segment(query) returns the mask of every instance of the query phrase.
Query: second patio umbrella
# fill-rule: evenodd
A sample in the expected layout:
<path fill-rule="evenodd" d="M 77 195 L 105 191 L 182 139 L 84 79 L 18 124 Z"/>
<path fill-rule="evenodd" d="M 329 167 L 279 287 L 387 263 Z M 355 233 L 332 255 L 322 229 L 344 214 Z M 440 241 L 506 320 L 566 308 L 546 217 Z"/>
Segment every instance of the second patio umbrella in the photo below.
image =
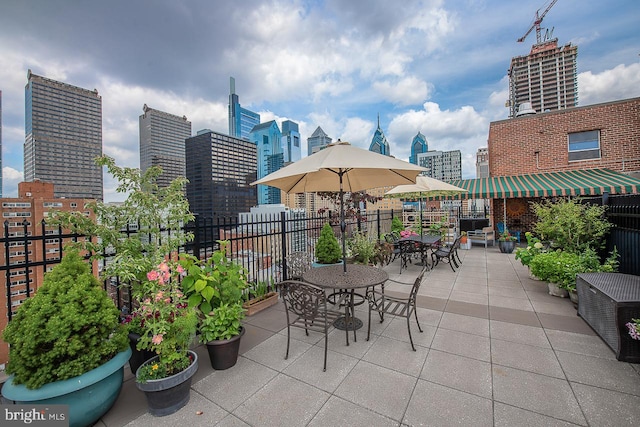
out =
<path fill-rule="evenodd" d="M 340 191 L 340 209 L 343 258 L 344 271 L 346 272 L 346 256 L 345 229 L 343 197 L 345 191 L 353 192 L 379 187 L 406 184 L 415 184 L 417 175 L 427 169 L 398 159 L 376 153 L 353 146 L 349 143 L 338 141 L 315 153 L 264 177 L 250 184 L 253 185 L 266 185 L 278 188 L 288 193 L 295 193 L 329 191 Z"/>

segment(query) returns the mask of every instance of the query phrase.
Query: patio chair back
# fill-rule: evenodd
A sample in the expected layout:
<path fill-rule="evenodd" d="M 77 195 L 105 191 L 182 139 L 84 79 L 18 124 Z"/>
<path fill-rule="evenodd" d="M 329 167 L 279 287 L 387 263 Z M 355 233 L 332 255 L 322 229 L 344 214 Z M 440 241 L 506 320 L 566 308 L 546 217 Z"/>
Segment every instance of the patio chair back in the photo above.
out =
<path fill-rule="evenodd" d="M 313 256 L 311 253 L 304 251 L 295 251 L 297 252 L 292 252 L 286 256 L 287 270 L 287 279 L 301 280 L 304 273 L 310 269 L 312 265 L 313 260 Z"/>

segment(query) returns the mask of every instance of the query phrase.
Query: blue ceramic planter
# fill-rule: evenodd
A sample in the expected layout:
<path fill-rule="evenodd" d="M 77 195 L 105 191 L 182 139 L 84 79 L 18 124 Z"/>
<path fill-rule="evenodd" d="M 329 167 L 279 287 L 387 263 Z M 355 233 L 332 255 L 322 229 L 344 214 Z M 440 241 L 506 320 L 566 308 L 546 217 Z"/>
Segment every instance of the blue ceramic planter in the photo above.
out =
<path fill-rule="evenodd" d="M 112 407 L 116 400 L 122 387 L 124 367 L 131 355 L 131 348 L 119 353 L 108 362 L 82 375 L 62 381 L 46 384 L 39 389 L 31 390 L 22 385 L 13 385 L 13 376 L 5 383 L 2 389 L 2 396 L 18 404 L 30 404 L 69 405 L 69 427 L 76 427 L 92 425 Z"/>

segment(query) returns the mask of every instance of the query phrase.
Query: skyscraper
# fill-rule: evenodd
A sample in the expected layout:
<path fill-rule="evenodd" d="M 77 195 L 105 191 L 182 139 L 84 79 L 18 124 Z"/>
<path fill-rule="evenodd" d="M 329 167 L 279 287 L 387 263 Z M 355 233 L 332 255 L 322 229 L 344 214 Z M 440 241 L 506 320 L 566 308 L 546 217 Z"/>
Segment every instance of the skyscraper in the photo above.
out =
<path fill-rule="evenodd" d="M 289 120 L 287 120 L 282 122 L 282 137 L 283 157 L 283 161 L 286 163 L 294 162 L 301 159 L 301 149 L 300 136 L 298 124 Z"/>
<path fill-rule="evenodd" d="M 257 147 L 257 179 L 260 179 L 267 175 L 280 169 L 284 163 L 283 151 L 281 142 L 282 138 L 282 134 L 276 122 L 273 120 L 255 126 L 251 131 L 250 135 L 250 139 Z M 276 204 L 281 203 L 280 190 L 264 185 L 257 185 L 258 197 L 258 204 Z"/>
<path fill-rule="evenodd" d="M 191 122 L 187 120 L 186 116 L 181 117 L 150 108 L 145 104 L 143 108 L 144 114 L 139 116 L 140 160 L 140 168 L 143 173 L 152 166 L 158 166 L 162 168 L 163 172 L 158 178 L 157 182 L 160 187 L 167 187 L 173 179 L 185 175 L 185 139 L 191 137 Z"/>
<path fill-rule="evenodd" d="M 235 92 L 235 79 L 230 76 L 230 90 L 228 110 L 229 124 L 229 135 L 247 140 L 250 139 L 249 134 L 254 127 L 260 123 L 260 115 L 247 109 L 241 107 L 238 96 Z"/>
<path fill-rule="evenodd" d="M 214 218 L 237 217 L 239 213 L 249 211 L 251 207 L 256 205 L 256 188 L 250 185 L 256 178 L 257 162 L 256 145 L 249 141 L 207 130 L 202 130 L 197 135 L 187 139 L 185 144 L 186 176 L 189 181 L 186 187 L 187 198 L 192 212 L 204 218 Z"/>
<path fill-rule="evenodd" d="M 476 178 L 482 178 L 489 177 L 489 155 L 487 147 L 478 148 L 476 156 Z"/>
<path fill-rule="evenodd" d="M 391 155 L 390 151 L 390 147 L 385 135 L 380 126 L 379 115 L 378 116 L 378 124 L 370 145 L 369 151 L 375 152 L 380 154 L 389 156 Z"/>
<path fill-rule="evenodd" d="M 96 89 L 91 91 L 36 75 L 29 70 L 27 76 L 28 82 L 25 88 L 25 132 L 24 155 L 24 177 L 27 182 L 37 180 L 54 183 L 55 197 L 99 199 L 103 199 L 103 181 L 102 168 L 94 163 L 95 158 L 102 155 L 102 108 L 101 99 Z"/>
<path fill-rule="evenodd" d="M 418 164 L 417 157 L 418 154 L 425 153 L 428 151 L 428 143 L 425 136 L 421 132 L 417 132 L 419 133 L 413 138 L 411 145 L 411 153 L 410 157 L 409 162 L 416 165 Z"/>
<path fill-rule="evenodd" d="M 307 138 L 308 151 L 308 155 L 313 154 L 331 143 L 331 138 L 324 132 L 320 126 L 318 126 L 311 136 Z"/>
<path fill-rule="evenodd" d="M 577 56 L 577 46 L 573 46 L 569 43 L 562 47 L 558 47 L 558 38 L 534 44 L 531 48 L 529 55 L 513 57 L 508 71 L 509 81 L 509 99 L 507 103 L 509 110 L 509 117 L 516 117 L 520 105 L 524 103 L 531 103 L 531 107 L 538 113 L 553 110 L 570 108 L 578 105 Z"/>

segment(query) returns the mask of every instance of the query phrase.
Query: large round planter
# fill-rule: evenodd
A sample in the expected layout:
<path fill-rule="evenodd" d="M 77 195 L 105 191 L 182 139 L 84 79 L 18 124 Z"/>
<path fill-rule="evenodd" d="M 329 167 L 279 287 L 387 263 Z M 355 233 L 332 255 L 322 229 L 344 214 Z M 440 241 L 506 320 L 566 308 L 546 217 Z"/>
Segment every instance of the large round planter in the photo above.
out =
<path fill-rule="evenodd" d="M 576 309 L 578 308 L 578 294 L 576 289 L 572 289 L 574 290 L 569 290 L 568 292 L 570 300 Z"/>
<path fill-rule="evenodd" d="M 137 350 L 137 344 L 141 335 L 134 333 L 129 333 L 128 336 L 130 345 L 132 352 L 129 362 L 130 368 L 132 373 L 135 374 L 140 366 L 146 361 L 150 359 L 156 355 L 156 353 L 148 350 Z"/>
<path fill-rule="evenodd" d="M 516 243 L 515 241 L 499 241 L 498 244 L 499 244 L 499 248 L 502 253 L 511 253 L 514 251 Z"/>
<path fill-rule="evenodd" d="M 216 370 L 224 370 L 230 368 L 236 364 L 239 354 L 240 340 L 245 332 L 245 328 L 241 326 L 239 334 L 227 340 L 216 340 L 206 343 L 207 348 L 212 368 Z"/>
<path fill-rule="evenodd" d="M 569 296 L 568 290 L 560 288 L 557 284 L 549 282 L 546 284 L 548 285 L 549 295 L 565 298 Z"/>
<path fill-rule="evenodd" d="M 191 365 L 184 370 L 172 376 L 155 380 L 149 380 L 143 383 L 136 381 L 136 387 L 140 390 L 144 392 L 147 400 L 148 410 L 151 415 L 159 417 L 173 414 L 183 407 L 189 402 L 190 396 L 190 389 L 193 375 L 198 371 L 198 355 L 194 352 L 189 350 L 192 360 Z M 154 362 L 159 357 L 156 356 L 151 359 L 143 363 L 143 366 Z"/>
<path fill-rule="evenodd" d="M 31 390 L 22 385 L 13 385 L 13 377 L 9 378 L 2 388 L 3 397 L 18 404 L 49 405 L 69 405 L 69 427 L 92 425 L 102 417 L 114 404 L 120 392 L 123 383 L 124 367 L 131 354 L 131 349 L 119 353 L 106 363 L 82 375 L 65 380 L 46 384 L 38 389 Z"/>

